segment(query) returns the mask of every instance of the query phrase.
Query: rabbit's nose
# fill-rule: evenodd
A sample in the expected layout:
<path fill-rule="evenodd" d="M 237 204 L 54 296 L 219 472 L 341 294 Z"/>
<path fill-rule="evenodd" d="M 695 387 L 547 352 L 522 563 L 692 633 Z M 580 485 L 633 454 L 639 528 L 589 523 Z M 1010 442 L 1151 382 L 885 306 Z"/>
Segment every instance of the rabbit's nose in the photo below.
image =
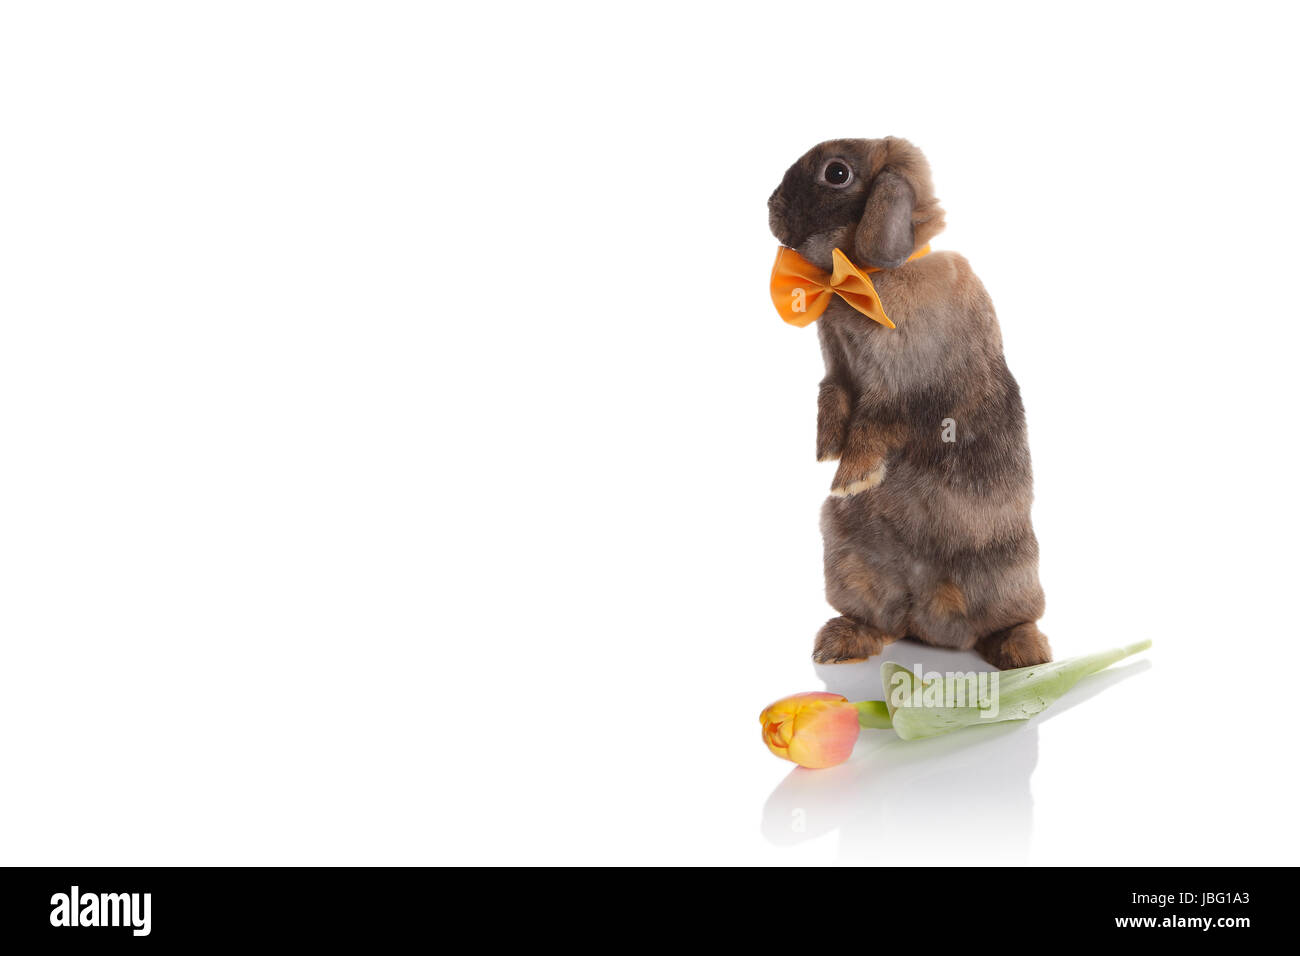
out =
<path fill-rule="evenodd" d="M 772 202 L 769 202 L 768 206 L 769 216 L 769 221 L 775 229 L 776 224 L 784 219 L 784 208 Z"/>

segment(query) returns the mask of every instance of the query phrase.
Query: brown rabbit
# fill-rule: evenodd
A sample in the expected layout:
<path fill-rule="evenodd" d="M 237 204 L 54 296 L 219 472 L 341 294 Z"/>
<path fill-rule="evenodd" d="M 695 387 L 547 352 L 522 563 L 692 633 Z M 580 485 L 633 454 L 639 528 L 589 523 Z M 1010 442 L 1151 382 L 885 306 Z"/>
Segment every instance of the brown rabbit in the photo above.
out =
<path fill-rule="evenodd" d="M 828 273 L 836 247 L 861 269 L 878 268 L 870 277 L 894 329 L 877 323 L 836 296 L 817 322 L 826 369 L 818 400 L 817 453 L 819 460 L 840 459 L 831 494 L 822 510 L 827 601 L 842 615 L 827 622 L 817 635 L 812 659 L 820 663 L 860 660 L 879 653 L 885 645 L 909 635 L 933 646 L 970 649 L 1000 669 L 1050 661 L 1050 646 L 1036 624 L 1045 607 L 1037 569 L 1038 546 L 1031 526 L 1032 475 L 1020 391 L 1003 358 L 1000 330 L 990 298 L 962 255 L 943 251 L 908 260 L 945 226 L 924 155 L 905 139 L 831 140 L 814 147 L 790 168 L 769 201 L 770 227 L 777 240 Z"/>

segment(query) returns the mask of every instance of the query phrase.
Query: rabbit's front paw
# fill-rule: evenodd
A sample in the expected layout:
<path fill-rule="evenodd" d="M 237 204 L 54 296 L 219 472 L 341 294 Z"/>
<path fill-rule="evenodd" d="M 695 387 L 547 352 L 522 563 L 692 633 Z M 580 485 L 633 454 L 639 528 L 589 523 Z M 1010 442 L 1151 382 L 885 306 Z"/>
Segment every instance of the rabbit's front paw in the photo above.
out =
<path fill-rule="evenodd" d="M 885 646 L 899 639 L 897 635 L 889 635 L 875 628 L 845 616 L 830 619 L 818 632 L 812 656 L 814 662 L 820 664 L 830 664 L 858 662 L 879 654 Z"/>
<path fill-rule="evenodd" d="M 886 472 L 886 466 L 882 456 L 874 456 L 865 458 L 845 458 L 841 461 L 832 485 L 831 494 L 837 497 L 847 497 L 867 491 L 879 485 L 884 479 Z"/>
<path fill-rule="evenodd" d="M 1052 652 L 1047 639 L 1033 622 L 1027 622 L 984 636 L 977 641 L 975 649 L 987 662 L 1002 670 L 1024 667 L 1052 661 Z"/>
<path fill-rule="evenodd" d="M 896 426 L 886 426 L 874 425 L 867 414 L 860 412 L 851 421 L 831 490 L 832 496 L 843 497 L 858 494 L 874 488 L 884 480 L 886 475 L 886 458 L 891 448 L 897 447 L 901 440 L 900 429 Z"/>
<path fill-rule="evenodd" d="M 839 458 L 843 449 L 850 419 L 850 400 L 846 389 L 833 382 L 822 382 L 818 398 L 817 441 L 816 453 L 818 461 L 831 461 Z"/>

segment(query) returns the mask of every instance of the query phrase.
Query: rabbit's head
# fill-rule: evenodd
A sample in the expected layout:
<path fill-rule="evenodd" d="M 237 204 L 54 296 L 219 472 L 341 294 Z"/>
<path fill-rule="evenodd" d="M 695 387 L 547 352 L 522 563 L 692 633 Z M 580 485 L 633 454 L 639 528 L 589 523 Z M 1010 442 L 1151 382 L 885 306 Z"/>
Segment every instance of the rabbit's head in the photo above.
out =
<path fill-rule="evenodd" d="M 934 196 L 929 166 L 920 150 L 902 138 L 888 137 L 881 139 L 843 139 L 826 141 L 814 147 L 790 167 L 769 200 L 769 225 L 776 239 L 815 265 L 830 270 L 833 249 L 838 247 L 858 265 L 890 269 L 902 265 L 913 252 L 942 230 L 945 217 Z"/>

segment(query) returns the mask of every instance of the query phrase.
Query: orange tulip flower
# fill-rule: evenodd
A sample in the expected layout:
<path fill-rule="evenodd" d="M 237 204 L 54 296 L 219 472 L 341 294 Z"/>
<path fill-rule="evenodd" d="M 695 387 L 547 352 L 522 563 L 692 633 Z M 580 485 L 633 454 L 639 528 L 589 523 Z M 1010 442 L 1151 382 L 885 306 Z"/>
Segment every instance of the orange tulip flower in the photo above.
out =
<path fill-rule="evenodd" d="M 841 695 L 825 692 L 807 692 L 784 698 L 768 706 L 760 715 L 764 741 L 770 750 L 778 756 L 809 768 L 825 768 L 841 763 L 851 754 L 859 732 L 859 709 Z"/>

